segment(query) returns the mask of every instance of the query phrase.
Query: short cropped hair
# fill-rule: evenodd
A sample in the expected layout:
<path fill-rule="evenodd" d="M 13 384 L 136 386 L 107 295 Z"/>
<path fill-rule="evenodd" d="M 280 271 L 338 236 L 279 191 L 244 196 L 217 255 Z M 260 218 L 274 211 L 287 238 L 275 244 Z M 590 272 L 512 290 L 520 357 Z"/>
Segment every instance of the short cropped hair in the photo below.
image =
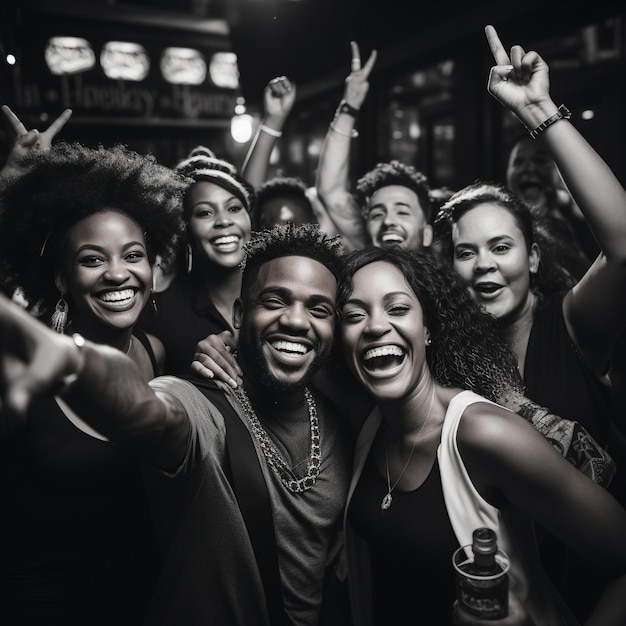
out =
<path fill-rule="evenodd" d="M 310 199 L 307 194 L 307 187 L 302 179 L 298 177 L 275 176 L 265 181 L 259 188 L 256 193 L 256 205 L 253 217 L 253 228 L 260 228 L 263 208 L 266 203 L 278 197 L 289 199 L 293 200 L 306 209 L 310 217 L 308 221 L 312 223 L 316 222 L 315 213 Z"/>
<path fill-rule="evenodd" d="M 261 266 L 271 260 L 288 256 L 299 256 L 311 258 L 325 266 L 338 279 L 342 267 L 344 255 L 340 237 L 329 235 L 320 229 L 318 224 L 305 224 L 297 227 L 289 223 L 254 233 L 252 239 L 244 247 L 246 255 L 241 265 L 243 271 L 242 286 L 241 291 L 243 295 L 257 279 Z"/>

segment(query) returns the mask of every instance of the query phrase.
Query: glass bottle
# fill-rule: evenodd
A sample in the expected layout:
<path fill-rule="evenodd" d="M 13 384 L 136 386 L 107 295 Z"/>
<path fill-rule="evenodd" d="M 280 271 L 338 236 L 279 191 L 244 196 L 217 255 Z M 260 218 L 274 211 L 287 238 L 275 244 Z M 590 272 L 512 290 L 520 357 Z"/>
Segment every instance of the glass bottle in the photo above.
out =
<path fill-rule="evenodd" d="M 466 546 L 458 549 L 454 554 L 453 562 L 457 572 L 457 599 L 461 607 L 470 614 L 484 619 L 500 619 L 508 615 L 508 576 L 509 560 L 505 553 L 498 549 L 496 535 L 493 530 L 484 527 L 473 530 L 471 550 Z M 469 552 L 473 553 L 473 557 L 468 557 Z"/>

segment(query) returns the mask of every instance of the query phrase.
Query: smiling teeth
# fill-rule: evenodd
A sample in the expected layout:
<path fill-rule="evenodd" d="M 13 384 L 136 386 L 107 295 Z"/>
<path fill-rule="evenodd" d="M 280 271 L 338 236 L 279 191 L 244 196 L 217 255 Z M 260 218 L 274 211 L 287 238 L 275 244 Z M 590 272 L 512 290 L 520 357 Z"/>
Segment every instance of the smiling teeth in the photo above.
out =
<path fill-rule="evenodd" d="M 134 296 L 134 290 L 130 289 L 126 289 L 121 291 L 113 291 L 102 294 L 99 297 L 102 301 L 107 302 L 118 302 L 130 299 Z"/>
<path fill-rule="evenodd" d="M 288 352 L 292 352 L 300 354 L 306 354 L 307 348 L 302 344 L 293 342 L 285 341 L 276 341 L 271 344 L 276 350 L 281 351 Z"/>
<path fill-rule="evenodd" d="M 392 356 L 396 356 L 400 357 L 403 356 L 403 351 L 399 347 L 395 346 L 385 346 L 371 349 L 366 352 L 364 356 L 364 360 L 372 359 L 377 357 Z"/>
<path fill-rule="evenodd" d="M 238 237 L 233 235 L 234 236 L 226 236 L 217 238 L 213 240 L 213 244 L 216 245 L 227 245 L 235 243 L 237 243 L 239 239 Z"/>
<path fill-rule="evenodd" d="M 381 236 L 381 240 L 384 242 L 394 241 L 395 242 L 402 242 L 403 238 L 399 235 L 395 234 L 385 234 Z"/>

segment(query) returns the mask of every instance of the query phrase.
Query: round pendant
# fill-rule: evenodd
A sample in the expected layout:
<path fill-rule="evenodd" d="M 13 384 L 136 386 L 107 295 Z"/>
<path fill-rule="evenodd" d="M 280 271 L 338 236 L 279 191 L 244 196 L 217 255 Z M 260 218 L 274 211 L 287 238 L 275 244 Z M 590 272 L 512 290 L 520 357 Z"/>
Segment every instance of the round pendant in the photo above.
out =
<path fill-rule="evenodd" d="M 381 503 L 381 510 L 384 511 L 388 509 L 391 505 L 392 501 L 392 497 L 391 493 L 387 493 L 383 499 Z"/>

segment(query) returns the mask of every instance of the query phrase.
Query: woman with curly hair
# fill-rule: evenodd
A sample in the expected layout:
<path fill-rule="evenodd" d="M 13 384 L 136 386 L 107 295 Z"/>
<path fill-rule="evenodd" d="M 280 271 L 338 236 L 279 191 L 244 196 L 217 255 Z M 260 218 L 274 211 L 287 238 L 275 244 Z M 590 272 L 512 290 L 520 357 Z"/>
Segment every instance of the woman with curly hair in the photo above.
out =
<path fill-rule="evenodd" d="M 244 257 L 243 246 L 250 240 L 254 190 L 248 182 L 240 176 L 233 165 L 216 157 L 209 149 L 198 145 L 175 169 L 190 181 L 184 196 L 185 239 L 179 248 L 174 278 L 166 289 L 155 294 L 155 308 L 145 308 L 140 321 L 142 329 L 157 336 L 165 345 L 166 357 L 164 373 L 184 376 L 189 374 L 197 343 L 207 335 L 229 329 L 235 334 L 232 317 L 233 305 L 241 290 L 241 272 L 239 266 Z"/>
<path fill-rule="evenodd" d="M 31 406 L 25 421 L 16 422 L 0 410 L 0 500 L 3 505 L 0 527 L 0 623 L 9 624 L 83 625 L 138 624 L 156 572 L 149 515 L 141 483 L 140 467 L 135 456 L 94 430 L 58 396 L 47 396 Z M 171 169 L 158 165 L 153 157 L 139 155 L 123 147 L 89 149 L 79 144 L 59 143 L 48 151 L 30 151 L 21 163 L 22 174 L 10 182 L 0 194 L 0 260 L 3 270 L 3 285 L 8 293 L 19 287 L 31 313 L 61 333 L 78 333 L 94 342 L 110 345 L 129 355 L 147 381 L 162 371 L 163 345 L 135 329 L 139 314 L 151 297 L 153 263 L 157 254 L 167 258 L 173 251 L 177 234 L 181 232 L 182 194 L 185 184 Z"/>
<path fill-rule="evenodd" d="M 354 626 L 414 623 L 452 624 L 455 587 L 451 556 L 457 548 L 471 543 L 473 529 L 485 526 L 495 530 L 499 545 L 510 556 L 510 615 L 529 616 L 537 626 L 576 623 L 547 578 L 538 555 L 533 519 L 539 522 L 610 572 L 614 589 L 626 590 L 626 511 L 600 486 L 570 465 L 528 421 L 497 403 L 500 398 L 523 391 L 514 358 L 504 345 L 491 322 L 450 267 L 433 255 L 401 248 L 369 248 L 349 254 L 340 280 L 338 298 L 343 354 L 348 367 L 376 402 L 356 441 L 353 479 L 346 507 L 346 544 Z M 608 598 L 595 610 L 625 620 L 626 607 Z"/>
<path fill-rule="evenodd" d="M 487 27 L 487 35 L 496 64 L 491 68 L 488 90 L 498 101 L 511 110 L 554 159 L 564 181 L 585 218 L 602 252 L 578 280 L 555 280 L 559 253 L 555 241 L 546 241 L 541 222 L 531 220 L 531 208 L 518 200 L 512 192 L 495 184 L 476 183 L 458 191 L 441 207 L 436 223 L 437 236 L 446 257 L 484 310 L 495 318 L 516 357 L 528 397 L 562 417 L 579 422 L 613 457 L 618 471 L 609 489 L 622 504 L 626 504 L 626 432 L 624 422 L 623 350 L 626 327 L 626 191 L 612 171 L 569 120 L 569 111 L 556 105 L 549 92 L 549 65 L 536 53 L 514 45 L 508 54 L 493 27 Z M 571 601 L 581 619 L 589 613 L 601 577 L 586 563 L 578 563 L 576 555 L 558 555 L 549 557 L 555 581 Z"/>

